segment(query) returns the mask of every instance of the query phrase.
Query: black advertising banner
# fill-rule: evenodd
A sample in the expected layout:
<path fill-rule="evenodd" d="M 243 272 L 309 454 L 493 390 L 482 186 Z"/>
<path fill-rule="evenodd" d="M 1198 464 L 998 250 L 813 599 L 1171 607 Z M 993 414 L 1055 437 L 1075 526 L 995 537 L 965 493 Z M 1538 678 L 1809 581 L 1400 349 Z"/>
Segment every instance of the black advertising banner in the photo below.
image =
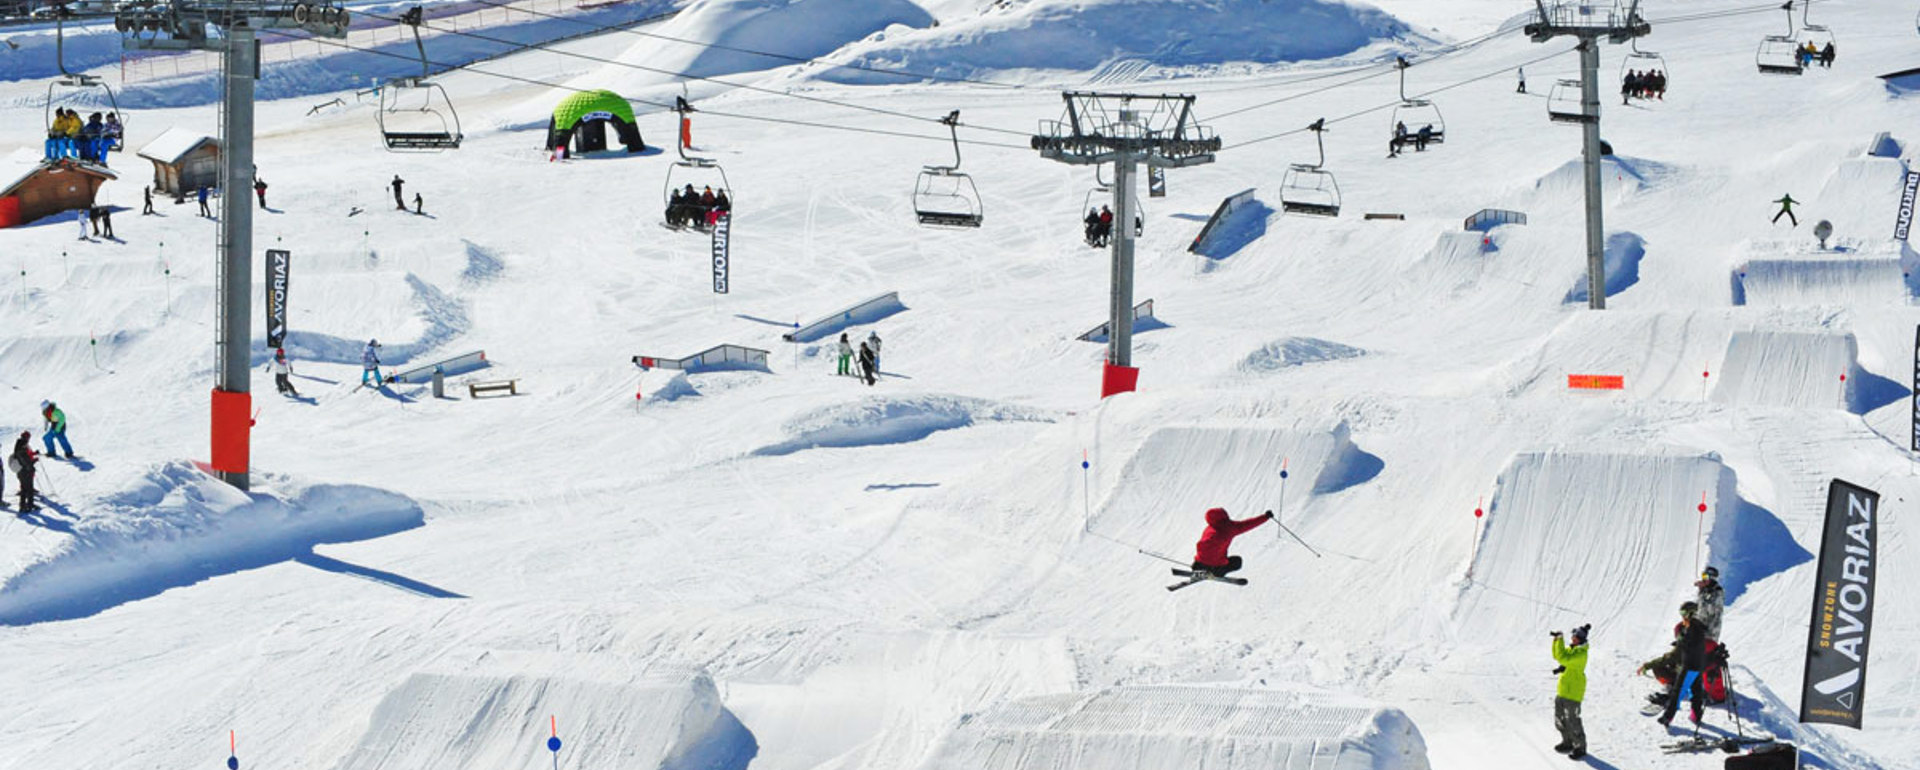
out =
<path fill-rule="evenodd" d="M 1150 166 L 1148 170 L 1149 198 L 1161 198 L 1167 195 L 1167 182 L 1165 169 L 1157 166 Z"/>
<path fill-rule="evenodd" d="M 274 249 L 265 251 L 267 264 L 265 292 L 267 346 L 272 349 L 281 347 L 287 332 L 287 296 L 290 262 L 290 251 Z"/>
<path fill-rule="evenodd" d="M 1905 178 L 1903 192 L 1896 221 L 1896 227 L 1894 235 L 1895 240 L 1904 241 L 1908 239 L 1916 201 L 1916 196 L 1920 194 L 1920 171 L 1909 171 Z"/>
<path fill-rule="evenodd" d="M 1879 494 L 1835 478 L 1830 486 L 1814 596 L 1800 710 L 1800 722 L 1861 727 L 1872 619 Z"/>
<path fill-rule="evenodd" d="M 1916 331 L 1912 387 L 1910 393 L 1911 413 L 1912 411 L 1911 428 L 1912 436 L 1911 449 L 1916 452 L 1920 452 L 1920 326 L 1916 326 Z"/>
<path fill-rule="evenodd" d="M 722 212 L 717 219 L 712 232 L 713 292 L 720 294 L 727 294 L 729 285 L 729 252 L 730 212 Z"/>

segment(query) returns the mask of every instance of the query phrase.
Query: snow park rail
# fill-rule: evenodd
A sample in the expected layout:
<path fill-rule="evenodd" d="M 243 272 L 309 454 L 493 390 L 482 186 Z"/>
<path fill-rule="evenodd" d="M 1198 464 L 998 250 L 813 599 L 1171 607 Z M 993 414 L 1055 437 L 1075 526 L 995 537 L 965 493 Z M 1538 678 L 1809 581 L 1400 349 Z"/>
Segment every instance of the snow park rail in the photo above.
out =
<path fill-rule="evenodd" d="M 1250 188 L 1224 198 L 1188 248 L 1189 253 L 1206 253 L 1210 238 L 1235 211 L 1253 200 L 1256 188 Z"/>
<path fill-rule="evenodd" d="M 424 384 L 430 382 L 435 371 L 439 370 L 444 376 L 453 376 L 487 368 L 491 365 L 483 350 L 471 352 L 397 373 L 388 378 L 390 382 L 410 384 Z"/>
<path fill-rule="evenodd" d="M 690 373 L 713 371 L 735 371 L 739 370 L 768 371 L 768 351 L 729 344 L 722 344 L 688 357 L 674 359 L 637 355 L 632 358 L 634 364 L 647 369 L 655 368 L 686 371 Z"/>
<path fill-rule="evenodd" d="M 1134 306 L 1133 312 L 1136 331 L 1146 331 L 1160 328 L 1164 328 L 1165 324 L 1159 323 L 1154 314 L 1154 300 L 1150 298 Z M 1081 341 L 1104 342 L 1109 332 L 1109 322 L 1104 322 L 1075 338 Z"/>
<path fill-rule="evenodd" d="M 791 342 L 811 342 L 858 324 L 873 323 L 907 309 L 900 301 L 897 292 L 887 292 L 826 316 L 821 317 L 782 335 L 783 340 Z"/>

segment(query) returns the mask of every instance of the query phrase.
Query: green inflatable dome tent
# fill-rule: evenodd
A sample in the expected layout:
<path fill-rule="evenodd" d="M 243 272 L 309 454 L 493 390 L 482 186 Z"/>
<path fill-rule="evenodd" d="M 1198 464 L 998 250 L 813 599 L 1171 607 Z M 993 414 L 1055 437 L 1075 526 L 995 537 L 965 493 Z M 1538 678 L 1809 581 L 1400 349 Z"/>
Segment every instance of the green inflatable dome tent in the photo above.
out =
<path fill-rule="evenodd" d="M 631 106 L 624 98 L 608 90 L 573 93 L 558 104 L 550 121 L 545 148 L 550 149 L 571 145 L 575 154 L 607 149 L 606 126 L 611 123 L 620 142 L 632 154 L 647 149 L 635 124 Z"/>

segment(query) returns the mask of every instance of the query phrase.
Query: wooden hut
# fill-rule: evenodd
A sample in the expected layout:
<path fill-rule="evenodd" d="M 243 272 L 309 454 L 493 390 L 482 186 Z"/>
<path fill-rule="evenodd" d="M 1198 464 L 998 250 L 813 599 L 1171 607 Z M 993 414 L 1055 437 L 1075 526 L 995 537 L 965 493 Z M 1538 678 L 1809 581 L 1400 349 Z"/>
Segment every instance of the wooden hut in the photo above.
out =
<path fill-rule="evenodd" d="M 92 207 L 101 184 L 118 176 L 104 166 L 82 163 L 70 158 L 0 167 L 0 228 L 22 225 L 59 212 Z"/>
<path fill-rule="evenodd" d="M 202 186 L 217 188 L 221 169 L 221 149 L 217 139 L 177 127 L 172 127 L 137 152 L 137 156 L 151 161 L 154 167 L 154 186 L 156 193 L 180 196 L 193 194 Z"/>

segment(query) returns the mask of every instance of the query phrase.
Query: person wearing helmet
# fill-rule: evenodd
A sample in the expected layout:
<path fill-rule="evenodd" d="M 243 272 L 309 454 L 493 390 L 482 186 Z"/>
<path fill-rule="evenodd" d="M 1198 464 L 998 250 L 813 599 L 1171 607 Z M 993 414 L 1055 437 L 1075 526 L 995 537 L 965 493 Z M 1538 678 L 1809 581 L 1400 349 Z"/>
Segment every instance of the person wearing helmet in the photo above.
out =
<path fill-rule="evenodd" d="M 41 405 L 42 414 L 45 424 L 43 431 L 43 440 L 47 456 L 57 458 L 61 455 L 55 448 L 56 441 L 65 452 L 67 459 L 73 459 L 75 455 L 67 438 L 67 417 L 52 401 L 43 401 Z"/>
<path fill-rule="evenodd" d="M 1663 727 L 1670 724 L 1682 700 L 1689 700 L 1691 704 L 1690 719 L 1697 725 L 1702 718 L 1705 700 L 1705 688 L 1696 686 L 1707 664 L 1705 624 L 1697 618 L 1698 604 L 1693 601 L 1685 601 L 1680 608 L 1682 621 L 1673 644 L 1678 656 L 1676 669 L 1679 675 L 1670 690 L 1670 696 L 1658 721 Z"/>
<path fill-rule="evenodd" d="M 1696 615 L 1703 625 L 1708 641 L 1720 639 L 1721 623 L 1724 607 L 1724 588 L 1718 581 L 1719 571 L 1714 566 L 1706 566 L 1700 578 L 1694 585 L 1697 590 L 1696 602 L 1698 607 Z"/>
<path fill-rule="evenodd" d="M 33 484 L 35 472 L 34 466 L 36 458 L 30 447 L 30 432 L 22 431 L 15 444 L 9 459 L 9 465 L 16 471 L 19 488 L 19 508 L 18 513 L 23 514 L 37 510 L 36 499 L 36 491 Z"/>
<path fill-rule="evenodd" d="M 384 382 L 379 370 L 380 361 L 377 354 L 377 350 L 380 346 L 376 339 L 370 339 L 364 349 L 362 358 L 363 366 L 363 376 L 361 385 L 366 386 L 370 379 L 376 387 Z"/>
<path fill-rule="evenodd" d="M 1552 631 L 1552 655 L 1558 666 L 1553 672 L 1558 675 L 1554 714 L 1555 725 L 1561 737 L 1561 742 L 1553 747 L 1556 752 L 1565 754 L 1572 760 L 1582 760 L 1586 755 L 1586 741 L 1581 715 L 1581 709 L 1587 682 L 1586 668 L 1589 655 L 1586 641 L 1592 625 L 1588 624 L 1574 628 L 1566 635 L 1571 641 L 1564 639 L 1560 631 Z"/>
<path fill-rule="evenodd" d="M 296 398 L 300 396 L 290 381 L 290 377 L 292 373 L 290 362 L 283 348 L 276 348 L 274 357 L 269 366 L 274 374 L 277 392 L 283 395 L 291 395 Z"/>
<path fill-rule="evenodd" d="M 1192 569 L 1196 572 L 1206 572 L 1216 576 L 1223 576 L 1242 568 L 1243 562 L 1239 556 L 1230 556 L 1228 552 L 1234 538 L 1274 518 L 1272 510 L 1245 520 L 1233 520 L 1224 508 L 1211 508 L 1204 514 L 1207 526 L 1197 544 Z"/>

